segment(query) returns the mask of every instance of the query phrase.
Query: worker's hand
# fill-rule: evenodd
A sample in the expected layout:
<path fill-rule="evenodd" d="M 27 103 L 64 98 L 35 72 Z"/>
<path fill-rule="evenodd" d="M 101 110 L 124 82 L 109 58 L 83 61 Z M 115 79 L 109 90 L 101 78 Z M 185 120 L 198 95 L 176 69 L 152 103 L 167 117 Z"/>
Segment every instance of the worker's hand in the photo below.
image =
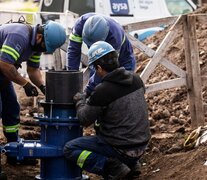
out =
<path fill-rule="evenodd" d="M 44 95 L 45 95 L 46 91 L 46 86 L 42 84 L 43 85 L 39 86 L 39 88 Z"/>
<path fill-rule="evenodd" d="M 24 89 L 27 96 L 38 96 L 38 92 L 35 86 L 34 87 L 31 83 L 27 82 L 27 84 L 23 86 Z"/>
<path fill-rule="evenodd" d="M 81 93 L 79 92 L 74 95 L 73 100 L 75 104 L 79 101 L 81 100 L 85 101 L 86 97 L 86 93 Z"/>
<path fill-rule="evenodd" d="M 86 98 L 88 98 L 91 94 L 91 90 L 90 92 L 88 88 L 87 87 L 84 91 L 85 95 L 86 93 Z"/>

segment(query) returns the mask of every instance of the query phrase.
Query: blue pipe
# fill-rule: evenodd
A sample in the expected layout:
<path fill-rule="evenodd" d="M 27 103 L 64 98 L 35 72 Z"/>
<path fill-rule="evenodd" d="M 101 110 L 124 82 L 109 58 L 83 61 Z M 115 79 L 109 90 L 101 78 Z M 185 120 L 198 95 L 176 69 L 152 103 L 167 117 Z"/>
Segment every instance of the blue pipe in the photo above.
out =
<path fill-rule="evenodd" d="M 75 106 L 74 106 L 72 98 L 76 92 L 81 91 L 82 85 L 80 85 L 82 82 L 82 73 L 78 72 L 62 71 L 64 72 L 57 71 L 59 72 L 46 72 L 46 102 L 41 103 L 44 109 L 44 115 L 37 117 L 38 120 L 41 127 L 41 131 L 40 140 L 36 141 L 30 140 L 25 140 L 21 139 L 17 142 L 12 142 L 7 144 L 3 147 L 2 151 L 6 152 L 6 155 L 9 156 L 16 157 L 19 161 L 29 158 L 37 158 L 41 159 L 40 170 L 40 175 L 36 176 L 36 179 L 47 180 L 71 180 L 88 179 L 82 177 L 82 173 L 80 168 L 76 165 L 72 164 L 64 158 L 63 152 L 63 148 L 66 142 L 78 137 L 82 136 L 82 129 L 76 116 Z"/>
<path fill-rule="evenodd" d="M 50 118 L 42 117 L 38 119 L 41 126 L 41 138 L 37 141 L 20 139 L 20 142 L 13 142 L 9 143 L 4 146 L 3 151 L 5 151 L 7 156 L 16 157 L 19 161 L 23 160 L 27 158 L 36 158 L 41 159 L 41 164 L 40 175 L 35 177 L 37 179 L 50 180 L 63 180 L 78 179 L 82 179 L 82 175 L 81 171 L 78 166 L 71 165 L 63 156 L 63 148 L 66 142 L 82 135 L 82 130 L 76 118 L 69 118 L 67 123 L 65 122 L 60 122 L 64 120 L 60 118 Z M 66 118 L 63 119 L 66 121 Z"/>

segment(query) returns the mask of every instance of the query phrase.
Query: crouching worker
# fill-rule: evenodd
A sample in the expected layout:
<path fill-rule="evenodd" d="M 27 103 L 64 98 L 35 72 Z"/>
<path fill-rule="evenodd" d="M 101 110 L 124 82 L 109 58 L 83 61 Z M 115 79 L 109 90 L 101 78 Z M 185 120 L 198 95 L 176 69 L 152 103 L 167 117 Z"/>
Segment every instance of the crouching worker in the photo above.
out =
<path fill-rule="evenodd" d="M 98 75 L 102 78 L 102 82 L 96 86 L 90 97 L 86 99 L 84 93 L 78 93 L 73 97 L 76 104 L 77 116 L 81 124 L 86 127 L 92 124 L 98 119 L 100 123 L 99 133 L 94 136 L 79 137 L 66 143 L 64 150 L 64 155 L 70 162 L 75 164 L 84 170 L 103 176 L 106 179 L 117 179 L 125 177 L 137 172 L 137 165 L 139 160 L 146 148 L 151 136 L 149 127 L 147 106 L 144 95 L 145 89 L 142 81 L 139 76 L 130 72 L 119 66 L 117 53 L 111 45 L 103 41 L 98 41 L 91 46 L 88 53 L 89 61 L 89 66 L 94 69 Z"/>

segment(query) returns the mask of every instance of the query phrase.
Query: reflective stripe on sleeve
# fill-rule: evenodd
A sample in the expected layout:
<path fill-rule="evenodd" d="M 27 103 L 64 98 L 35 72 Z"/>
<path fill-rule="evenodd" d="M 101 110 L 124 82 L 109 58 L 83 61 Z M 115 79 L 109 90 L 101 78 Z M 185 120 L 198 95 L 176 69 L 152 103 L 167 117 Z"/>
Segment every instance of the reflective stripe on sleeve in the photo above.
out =
<path fill-rule="evenodd" d="M 82 43 L 82 37 L 78 36 L 75 35 L 71 33 L 69 37 L 70 40 L 80 43 Z"/>
<path fill-rule="evenodd" d="M 7 133 L 14 133 L 18 131 L 19 129 L 20 124 L 16 124 L 18 125 L 8 126 L 3 126 L 3 131 Z"/>
<path fill-rule="evenodd" d="M 9 46 L 5 45 L 4 44 L 0 50 L 1 51 L 6 53 L 13 57 L 15 60 L 16 62 L 20 56 L 18 52 L 13 48 Z"/>
<path fill-rule="evenodd" d="M 87 158 L 92 152 L 90 151 L 84 150 L 79 156 L 77 161 L 77 165 L 81 168 L 83 167 L 84 163 Z"/>
<path fill-rule="evenodd" d="M 32 62 L 39 63 L 40 61 L 40 56 L 34 55 L 35 56 L 32 56 L 28 59 Z"/>
<path fill-rule="evenodd" d="M 126 38 L 124 34 L 124 36 L 122 40 L 121 47 L 125 41 Z"/>

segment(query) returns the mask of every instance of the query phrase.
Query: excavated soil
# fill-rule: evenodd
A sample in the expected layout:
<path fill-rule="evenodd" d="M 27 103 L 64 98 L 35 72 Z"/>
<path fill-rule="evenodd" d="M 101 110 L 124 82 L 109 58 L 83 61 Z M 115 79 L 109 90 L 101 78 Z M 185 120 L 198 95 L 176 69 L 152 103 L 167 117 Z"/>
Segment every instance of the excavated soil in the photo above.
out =
<path fill-rule="evenodd" d="M 191 121 L 189 109 L 189 105 L 187 99 L 187 92 L 186 87 L 180 87 L 171 89 L 159 91 L 147 94 L 146 97 L 149 108 L 149 113 L 152 136 L 149 146 L 145 154 L 141 160 L 141 174 L 139 179 L 148 180 L 191 180 L 202 180 L 207 179 L 207 166 L 204 164 L 207 159 L 206 144 L 202 144 L 196 148 L 190 149 L 183 149 L 183 143 L 192 130 L 191 127 Z M 42 109 L 34 108 L 33 99 L 25 96 L 23 89 L 18 86 L 15 86 L 21 106 L 21 123 L 20 136 L 26 139 L 38 139 L 40 129 L 36 122 L 34 121 L 32 116 L 40 110 L 41 113 Z M 33 179 L 39 172 L 39 164 L 35 166 L 11 166 L 5 163 L 5 155 L 2 155 L 2 168 L 7 175 L 9 180 L 16 180 L 21 179 L 28 180 Z M 177 37 L 173 42 L 166 54 L 166 58 L 177 65 L 184 70 L 186 69 L 185 62 L 184 46 L 182 36 L 182 31 L 180 30 Z M 202 74 L 206 74 L 207 70 L 207 24 L 197 24 L 196 28 L 199 47 L 200 64 Z M 169 71 L 160 65 L 159 65 L 150 77 L 148 83 L 158 82 L 162 80 L 172 79 L 176 77 L 173 73 Z M 164 31 L 159 33 L 144 42 L 149 46 L 153 47 L 155 51 L 169 30 L 169 28 Z M 149 58 L 141 52 L 135 49 L 135 53 L 138 60 L 137 67 L 137 73 L 140 73 L 146 65 L 149 60 Z M 207 13 L 207 5 L 198 9 L 196 13 Z M 84 135 L 89 135 L 94 134 L 94 130 L 90 128 L 84 130 Z M 207 94 L 206 87 L 203 87 L 204 102 Z M 90 174 L 91 179 L 98 180 L 100 177 Z M 5 141 L 2 134 L 0 140 L 3 145 Z M 44 97 L 40 95 L 39 99 L 44 99 Z"/>

